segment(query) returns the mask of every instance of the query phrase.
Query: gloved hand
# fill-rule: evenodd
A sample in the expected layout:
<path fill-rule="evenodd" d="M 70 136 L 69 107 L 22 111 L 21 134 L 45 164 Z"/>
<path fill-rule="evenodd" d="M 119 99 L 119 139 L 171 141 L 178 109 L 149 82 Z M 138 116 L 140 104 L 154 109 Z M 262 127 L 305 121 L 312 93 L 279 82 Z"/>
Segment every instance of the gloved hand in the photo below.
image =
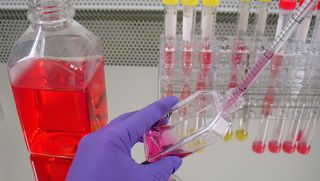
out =
<path fill-rule="evenodd" d="M 131 149 L 135 143 L 137 143 L 142 136 L 147 131 L 179 101 L 176 97 L 167 97 L 148 106 L 140 111 L 124 114 L 115 119 L 108 125 L 93 133 L 86 136 L 80 141 L 77 152 L 66 179 L 68 181 L 167 181 L 171 174 L 172 174 L 179 168 L 182 163 L 182 159 L 178 157 L 165 157 L 156 162 L 145 165 L 137 164 L 131 157 Z"/>

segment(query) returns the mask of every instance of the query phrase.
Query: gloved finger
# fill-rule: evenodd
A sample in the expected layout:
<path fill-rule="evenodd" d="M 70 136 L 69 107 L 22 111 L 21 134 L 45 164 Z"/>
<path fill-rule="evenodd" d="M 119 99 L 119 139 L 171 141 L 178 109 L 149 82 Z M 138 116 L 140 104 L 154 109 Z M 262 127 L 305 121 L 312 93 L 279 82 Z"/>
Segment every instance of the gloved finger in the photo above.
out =
<path fill-rule="evenodd" d="M 139 139 L 145 133 L 162 117 L 167 113 L 168 113 L 173 106 L 178 102 L 178 98 L 173 96 L 170 96 L 155 102 L 143 109 L 130 116 L 130 119 L 129 119 L 122 124 L 127 132 L 129 140 L 131 144 L 131 146 L 135 144 Z"/>
<path fill-rule="evenodd" d="M 148 168 L 151 174 L 155 177 L 160 180 L 168 180 L 170 176 L 178 170 L 182 163 L 182 159 L 178 157 L 174 156 L 170 156 L 162 158 L 158 161 L 144 166 Z"/>

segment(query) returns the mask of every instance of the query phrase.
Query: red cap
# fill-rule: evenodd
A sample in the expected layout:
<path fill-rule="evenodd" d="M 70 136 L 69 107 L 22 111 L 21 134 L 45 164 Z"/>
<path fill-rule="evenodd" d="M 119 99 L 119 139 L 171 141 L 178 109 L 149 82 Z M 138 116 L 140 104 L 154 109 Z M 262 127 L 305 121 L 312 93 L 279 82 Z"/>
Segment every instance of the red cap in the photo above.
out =
<path fill-rule="evenodd" d="M 299 5 L 300 8 L 302 5 L 305 1 L 306 0 L 300 0 Z M 316 10 L 317 6 L 316 4 L 312 10 L 314 10 L 312 11 Z M 319 8 L 320 5 L 320 1 L 318 4 L 318 10 L 320 7 Z"/>
<path fill-rule="evenodd" d="M 280 9 L 289 10 L 294 10 L 296 8 L 297 0 L 280 0 L 279 5 Z"/>
<path fill-rule="evenodd" d="M 319 1 L 317 8 L 320 12 L 320 3 Z"/>

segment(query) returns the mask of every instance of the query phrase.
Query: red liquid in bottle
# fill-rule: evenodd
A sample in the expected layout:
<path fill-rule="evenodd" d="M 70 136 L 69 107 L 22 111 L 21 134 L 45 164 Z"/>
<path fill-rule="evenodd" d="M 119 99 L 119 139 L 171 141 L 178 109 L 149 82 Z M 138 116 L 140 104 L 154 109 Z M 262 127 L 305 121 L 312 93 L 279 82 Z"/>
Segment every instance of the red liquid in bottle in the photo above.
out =
<path fill-rule="evenodd" d="M 299 142 L 297 146 L 297 151 L 301 154 L 305 155 L 309 153 L 311 149 L 311 145 L 306 143 L 307 142 Z"/>
<path fill-rule="evenodd" d="M 10 68 L 9 70 L 12 83 L 12 88 L 21 124 L 24 134 L 27 146 L 32 155 L 31 160 L 37 170 L 35 174 L 59 174 L 63 174 L 69 166 L 54 166 L 54 171 L 49 172 L 51 165 L 60 165 L 60 158 L 72 160 L 77 148 L 78 143 L 83 136 L 98 129 L 106 124 L 107 120 L 107 109 L 105 87 L 103 59 L 98 57 L 96 60 L 88 61 L 84 60 L 80 61 L 49 59 L 37 59 L 21 62 Z M 44 167 L 48 172 L 44 173 Z"/>
<path fill-rule="evenodd" d="M 160 153 L 168 148 L 172 146 L 172 144 L 164 144 L 164 142 L 162 139 L 161 135 L 163 132 L 168 130 L 171 129 L 171 126 L 160 126 L 162 127 L 157 127 L 157 128 L 150 131 L 149 132 L 146 137 L 146 142 L 148 146 L 147 155 L 148 158 L 151 158 L 156 155 Z M 148 161 L 153 162 L 158 160 L 166 156 L 177 156 L 181 158 L 182 158 L 191 154 L 192 153 L 179 149 L 175 149 L 177 150 L 170 151 L 170 152 Z"/>
<path fill-rule="evenodd" d="M 30 158 L 32 164 L 35 169 L 35 175 L 38 181 L 65 181 L 70 165 L 71 167 L 72 159 L 60 158 L 54 157 L 50 157 L 38 155 L 31 155 Z"/>
<path fill-rule="evenodd" d="M 279 142 L 275 140 L 271 140 L 270 142 L 269 140 L 268 148 L 270 152 L 275 153 L 279 153 L 281 150 L 281 146 L 282 146 L 280 142 L 279 144 Z"/>
<path fill-rule="evenodd" d="M 254 143 L 253 141 L 252 148 L 252 149 L 254 152 L 259 154 L 264 152 L 265 150 L 266 145 L 261 141 L 255 141 Z"/>

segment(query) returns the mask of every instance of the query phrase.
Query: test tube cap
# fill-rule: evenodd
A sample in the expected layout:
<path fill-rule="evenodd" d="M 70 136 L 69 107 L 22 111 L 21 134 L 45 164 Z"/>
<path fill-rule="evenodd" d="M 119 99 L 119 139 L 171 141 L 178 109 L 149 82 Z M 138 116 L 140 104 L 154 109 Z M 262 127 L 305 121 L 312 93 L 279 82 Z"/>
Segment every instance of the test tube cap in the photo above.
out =
<path fill-rule="evenodd" d="M 179 4 L 179 0 L 164 0 L 162 1 L 164 5 L 178 5 Z"/>
<path fill-rule="evenodd" d="M 294 10 L 296 8 L 297 0 L 280 0 L 279 4 L 279 8 L 281 9 L 288 10 Z"/>
<path fill-rule="evenodd" d="M 320 0 L 317 7 L 317 8 L 320 12 Z"/>
<path fill-rule="evenodd" d="M 202 0 L 202 2 L 203 6 L 207 6 L 216 7 L 220 5 L 221 4 L 220 0 Z"/>
<path fill-rule="evenodd" d="M 240 0 L 240 2 L 252 2 L 252 0 Z"/>
<path fill-rule="evenodd" d="M 182 0 L 182 4 L 185 6 L 197 6 L 198 4 L 198 0 Z"/>
<path fill-rule="evenodd" d="M 272 0 L 259 0 L 259 2 L 268 3 L 272 2 Z"/>

